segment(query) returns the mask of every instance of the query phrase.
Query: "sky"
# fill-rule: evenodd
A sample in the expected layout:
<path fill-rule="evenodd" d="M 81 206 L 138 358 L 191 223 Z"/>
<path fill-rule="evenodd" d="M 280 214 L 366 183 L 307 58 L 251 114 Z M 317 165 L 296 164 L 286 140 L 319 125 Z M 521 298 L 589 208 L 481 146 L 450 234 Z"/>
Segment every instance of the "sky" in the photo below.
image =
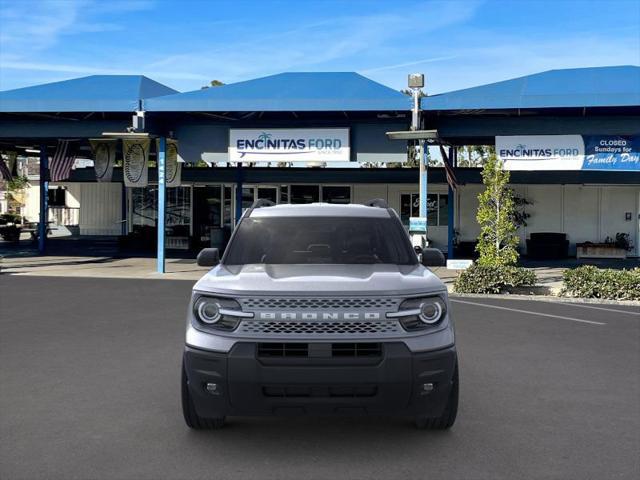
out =
<path fill-rule="evenodd" d="M 446 1 L 360 0 L 235 1 L 105 0 L 0 0 L 0 91 L 94 74 L 143 74 L 180 91 L 196 90 L 215 79 L 230 83 L 287 71 L 355 71 L 398 90 L 406 86 L 406 74 L 418 71 L 426 75 L 426 93 L 431 94 L 464 88 L 552 69 L 612 65 L 640 65 L 640 0 L 577 1 L 475 0 Z"/>

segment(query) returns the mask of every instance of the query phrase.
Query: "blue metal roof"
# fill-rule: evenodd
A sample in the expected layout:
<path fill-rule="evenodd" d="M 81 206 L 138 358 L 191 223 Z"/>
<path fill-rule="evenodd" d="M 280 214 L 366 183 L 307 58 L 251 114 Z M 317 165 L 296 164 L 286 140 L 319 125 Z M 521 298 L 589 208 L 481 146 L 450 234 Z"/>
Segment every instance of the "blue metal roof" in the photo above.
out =
<path fill-rule="evenodd" d="M 69 80 L 4 91 L 0 92 L 0 112 L 131 112 L 139 109 L 139 100 L 147 98 L 178 93 L 173 89 L 141 75 L 94 75 Z"/>
<path fill-rule="evenodd" d="M 302 73 L 284 73 L 222 86 L 150 99 L 144 102 L 145 110 L 170 112 L 181 111 L 199 112 L 266 111 L 365 111 L 411 110 L 410 97 L 358 74 L 353 72 L 304 72 Z"/>
<path fill-rule="evenodd" d="M 422 98 L 422 108 L 427 111 L 448 110 L 528 109 L 587 107 L 605 107 L 640 106 L 640 66 L 613 66 L 611 67 L 599 67 L 553 70 L 504 81 Z"/>

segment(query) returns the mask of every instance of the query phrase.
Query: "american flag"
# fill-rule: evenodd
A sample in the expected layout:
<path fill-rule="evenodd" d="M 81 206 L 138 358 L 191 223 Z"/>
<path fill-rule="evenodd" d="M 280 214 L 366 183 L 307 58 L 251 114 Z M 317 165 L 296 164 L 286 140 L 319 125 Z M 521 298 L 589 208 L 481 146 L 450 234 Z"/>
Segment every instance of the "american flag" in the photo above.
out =
<path fill-rule="evenodd" d="M 440 150 L 444 165 L 447 182 L 452 189 L 456 189 L 458 185 L 456 176 L 451 164 L 450 160 L 446 154 L 446 152 L 442 145 L 440 145 Z"/>
<path fill-rule="evenodd" d="M 58 140 L 56 151 L 50 161 L 49 169 L 50 173 L 50 181 L 54 182 L 58 182 L 69 178 L 71 170 L 76 158 L 77 152 L 77 141 L 73 140 Z"/>
<path fill-rule="evenodd" d="M 13 176 L 11 172 L 4 159 L 0 156 L 0 177 L 7 181 L 11 181 L 13 178 Z"/>

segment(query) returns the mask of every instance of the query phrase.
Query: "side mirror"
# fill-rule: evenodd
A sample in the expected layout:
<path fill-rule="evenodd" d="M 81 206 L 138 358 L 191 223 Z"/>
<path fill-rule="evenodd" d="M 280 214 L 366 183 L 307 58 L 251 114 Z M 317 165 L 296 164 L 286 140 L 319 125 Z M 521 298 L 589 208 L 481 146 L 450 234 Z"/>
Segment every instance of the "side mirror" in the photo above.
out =
<path fill-rule="evenodd" d="M 438 267 L 445 266 L 446 264 L 445 258 L 443 253 L 439 249 L 435 248 L 423 248 L 421 254 L 421 264 L 426 267 Z"/>
<path fill-rule="evenodd" d="M 218 265 L 220 261 L 219 250 L 218 248 L 203 248 L 199 253 L 197 257 L 197 265 L 205 267 L 212 267 Z"/>

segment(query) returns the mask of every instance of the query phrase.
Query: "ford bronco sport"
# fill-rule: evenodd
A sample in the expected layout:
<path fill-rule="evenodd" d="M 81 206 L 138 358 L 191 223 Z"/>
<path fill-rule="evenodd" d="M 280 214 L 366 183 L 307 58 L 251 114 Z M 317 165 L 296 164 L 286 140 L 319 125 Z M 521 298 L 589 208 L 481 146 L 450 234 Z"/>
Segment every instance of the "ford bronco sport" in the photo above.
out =
<path fill-rule="evenodd" d="M 381 200 L 374 200 L 365 205 L 308 204 L 304 205 L 276 205 L 266 200 L 258 200 L 242 217 L 221 260 L 217 249 L 205 249 L 198 255 L 198 265 L 214 267 L 195 284 L 189 306 L 182 372 L 182 405 L 186 424 L 194 429 L 220 428 L 226 416 L 241 415 L 368 413 L 414 417 L 418 428 L 447 429 L 455 422 L 458 400 L 458 370 L 453 328 L 445 285 L 424 265 L 441 265 L 444 259 L 438 250 L 413 248 L 398 215 Z"/>

